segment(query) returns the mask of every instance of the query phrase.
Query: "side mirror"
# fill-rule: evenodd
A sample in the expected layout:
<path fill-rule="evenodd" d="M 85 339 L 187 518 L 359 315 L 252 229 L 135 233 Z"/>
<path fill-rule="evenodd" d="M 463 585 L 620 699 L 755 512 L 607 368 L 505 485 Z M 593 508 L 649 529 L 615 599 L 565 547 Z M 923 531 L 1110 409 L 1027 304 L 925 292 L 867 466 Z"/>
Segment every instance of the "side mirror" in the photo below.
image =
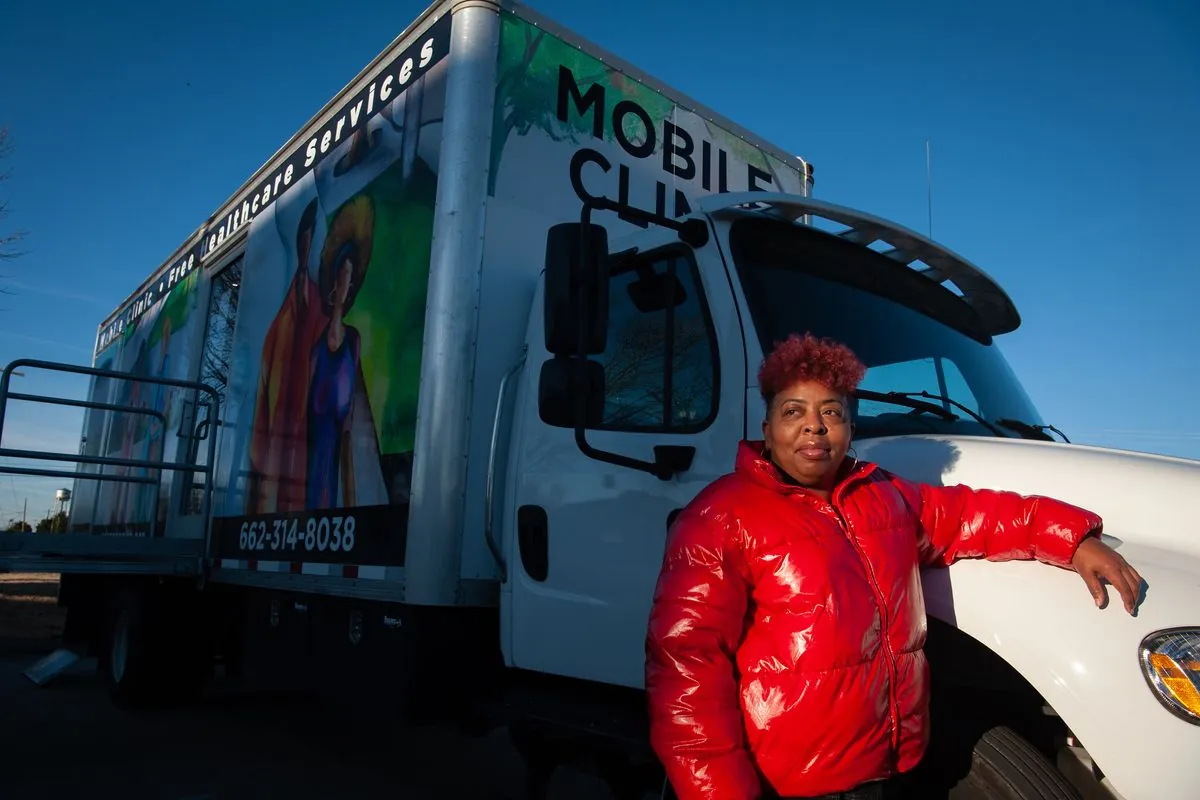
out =
<path fill-rule="evenodd" d="M 604 367 L 589 357 L 606 352 L 611 269 L 606 228 L 591 223 L 591 213 L 597 210 L 616 211 L 624 218 L 642 219 L 678 230 L 683 240 L 697 248 L 708 238 L 704 221 L 680 222 L 601 197 L 585 197 L 579 223 L 563 223 L 550 227 L 547 233 L 543 311 L 545 348 L 555 357 L 543 363 L 539 380 L 539 417 L 547 425 L 574 429 L 575 442 L 583 455 L 608 464 L 640 470 L 666 481 L 690 467 L 694 447 L 655 446 L 655 461 L 647 461 L 596 448 L 588 443 L 585 430 L 602 426 L 606 393 Z M 687 296 L 672 281 L 673 275 L 665 282 L 650 281 L 630 295 L 638 305 L 670 307 Z"/>
<path fill-rule="evenodd" d="M 640 270 L 638 279 L 628 284 L 627 290 L 631 300 L 638 311 L 644 313 L 663 311 L 669 307 L 678 307 L 687 301 L 688 295 L 686 288 L 673 269 L 666 274 L 658 274 L 648 268 L 643 275 Z"/>
<path fill-rule="evenodd" d="M 603 353 L 606 349 L 609 302 L 609 268 L 607 230 L 599 224 L 561 223 L 548 229 L 545 261 L 544 330 L 546 349 L 556 356 L 594 355 Z M 581 328 L 584 341 L 584 353 L 579 353 Z"/>
<path fill-rule="evenodd" d="M 538 401 L 540 418 L 546 424 L 557 427 L 570 428 L 583 427 L 596 429 L 603 421 L 605 398 L 605 374 L 603 365 L 590 359 L 582 360 L 573 358 L 557 357 L 544 362 L 540 372 Z M 584 408 L 584 419 L 578 420 L 577 409 L 581 400 Z"/>

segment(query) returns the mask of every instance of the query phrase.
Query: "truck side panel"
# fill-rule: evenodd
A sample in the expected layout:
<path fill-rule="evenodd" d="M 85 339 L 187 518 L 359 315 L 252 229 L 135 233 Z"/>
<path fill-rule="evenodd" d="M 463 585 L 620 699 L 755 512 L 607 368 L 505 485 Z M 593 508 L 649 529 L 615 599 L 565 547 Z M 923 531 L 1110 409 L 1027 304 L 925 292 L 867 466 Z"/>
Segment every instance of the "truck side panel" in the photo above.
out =
<path fill-rule="evenodd" d="M 577 220 L 586 195 L 604 195 L 644 209 L 675 215 L 687 213 L 697 198 L 710 194 L 758 189 L 808 195 L 808 170 L 801 158 L 788 159 L 683 106 L 680 100 L 576 42 L 551 32 L 548 23 L 523 19 L 527 12 L 502 11 L 488 190 L 486 241 L 479 325 L 482 349 L 476 364 L 471 452 L 481 454 L 470 459 L 462 566 L 464 578 L 497 577 L 497 568 L 484 539 L 484 498 L 491 431 L 501 376 L 518 360 L 537 280 L 543 266 L 546 231 L 552 224 Z M 640 228 L 604 212 L 593 219 L 608 228 L 610 240 Z M 501 498 L 508 441 L 502 436 L 496 458 L 495 497 Z M 495 530 L 511 529 L 516 520 L 496 521 Z M 613 350 L 600 359 L 609 362 L 620 343 L 609 342 Z M 512 421 L 510 396 L 504 420 Z M 523 368 L 536 371 L 541 365 L 530 363 Z"/>
<path fill-rule="evenodd" d="M 378 108 L 445 55 L 440 36 L 429 42 L 428 34 L 436 31 L 438 20 L 446 16 L 451 0 L 437 0 L 400 34 L 345 87 L 284 144 L 219 207 L 192 235 L 101 323 L 96 340 L 96 353 L 102 352 L 156 297 L 165 280 L 169 289 L 178 276 L 198 267 L 211 269 L 231 251 L 242 245 L 245 229 L 257 214 L 269 206 L 293 181 L 302 178 L 334 146 L 356 131 Z"/>
<path fill-rule="evenodd" d="M 218 569 L 260 573 L 272 583 L 285 583 L 294 575 L 366 581 L 402 578 L 404 562 L 434 209 L 438 179 L 450 19 L 445 15 L 400 54 L 357 103 L 352 100 L 345 118 L 354 131 L 322 152 L 344 126 L 334 122 L 307 146 L 316 164 L 254 217 L 246 244 L 231 345 L 232 361 L 218 453 L 218 501 L 214 510 L 213 533 Z"/>
<path fill-rule="evenodd" d="M 163 276 L 142 305 L 138 316 L 96 356 L 92 365 L 140 376 L 194 380 L 197 347 L 205 325 L 201 271 L 192 267 Z M 161 420 L 153 415 L 90 410 L 85 415 L 82 452 L 89 455 L 172 462 L 180 455 L 179 420 L 188 391 L 130 380 L 93 379 L 88 399 L 150 410 L 162 415 Z M 158 477 L 157 485 L 86 479 L 76 480 L 69 528 L 76 533 L 146 536 L 153 530 L 163 536 L 172 503 L 182 502 L 172 494 L 178 473 L 170 471 L 149 471 L 141 468 L 83 465 L 78 471 L 93 474 Z"/>

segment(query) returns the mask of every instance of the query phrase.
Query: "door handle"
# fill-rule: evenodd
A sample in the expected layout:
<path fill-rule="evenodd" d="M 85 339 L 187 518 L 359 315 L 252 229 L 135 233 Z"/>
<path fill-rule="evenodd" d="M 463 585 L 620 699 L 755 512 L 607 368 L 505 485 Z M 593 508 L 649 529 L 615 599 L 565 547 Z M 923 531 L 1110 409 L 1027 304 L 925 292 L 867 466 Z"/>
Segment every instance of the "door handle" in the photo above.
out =
<path fill-rule="evenodd" d="M 193 444 L 193 448 L 198 450 L 200 443 L 207 439 L 210 434 L 212 425 L 212 406 L 207 400 L 196 403 L 192 421 L 194 425 L 191 437 Z M 201 409 L 205 410 L 203 418 L 199 417 L 199 413 Z"/>
<path fill-rule="evenodd" d="M 193 437 L 195 432 L 195 413 L 196 409 L 193 401 L 185 399 L 182 403 L 178 428 L 176 434 L 178 438 L 185 439 L 189 439 Z"/>
<path fill-rule="evenodd" d="M 518 545 L 523 568 L 532 580 L 542 582 L 547 579 L 549 570 L 548 535 L 548 517 L 545 509 L 535 505 L 525 505 L 518 508 L 517 522 Z"/>

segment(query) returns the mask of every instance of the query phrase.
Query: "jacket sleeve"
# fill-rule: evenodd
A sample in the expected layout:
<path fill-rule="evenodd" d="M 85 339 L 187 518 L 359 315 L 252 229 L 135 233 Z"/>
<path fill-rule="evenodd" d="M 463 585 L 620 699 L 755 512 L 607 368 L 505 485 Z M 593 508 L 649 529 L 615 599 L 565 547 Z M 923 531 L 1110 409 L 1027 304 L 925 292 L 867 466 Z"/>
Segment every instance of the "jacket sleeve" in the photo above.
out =
<path fill-rule="evenodd" d="M 959 485 L 943 487 L 912 483 L 891 475 L 918 518 L 919 558 L 924 565 L 946 566 L 963 558 L 985 558 L 992 561 L 1033 560 L 1069 569 L 1076 550 L 1085 537 L 1102 530 L 1102 518 L 1087 510 L 1049 497 L 1020 495 L 1012 492 L 971 488 Z"/>
<path fill-rule="evenodd" d="M 683 512 L 670 533 L 652 605 L 646 643 L 646 685 L 652 746 L 680 800 L 755 800 L 761 793 L 760 782 L 745 740 L 735 670 L 734 655 L 742 637 L 749 600 L 749 581 L 742 552 L 725 521 L 688 511 Z"/>

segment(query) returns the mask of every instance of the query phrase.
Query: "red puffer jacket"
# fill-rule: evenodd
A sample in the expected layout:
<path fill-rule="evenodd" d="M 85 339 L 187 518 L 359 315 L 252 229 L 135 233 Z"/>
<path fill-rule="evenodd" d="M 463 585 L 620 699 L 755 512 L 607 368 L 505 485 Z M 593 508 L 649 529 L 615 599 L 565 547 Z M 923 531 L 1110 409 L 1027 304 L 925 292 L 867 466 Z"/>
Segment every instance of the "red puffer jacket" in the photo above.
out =
<path fill-rule="evenodd" d="M 870 463 L 857 462 L 832 494 L 832 505 L 781 478 L 775 467 L 761 457 L 762 443 L 742 442 L 733 473 L 714 481 L 681 513 L 670 535 L 649 621 L 646 676 L 653 746 L 680 800 L 752 800 L 762 793 L 762 779 L 780 796 L 810 796 L 839 791 L 914 768 L 928 743 L 928 674 L 923 652 L 926 622 L 919 568 L 923 565 L 947 565 L 960 558 L 1033 559 L 1068 568 L 1078 543 L 1102 523 L 1096 515 L 1060 502 L 995 491 L 911 484 Z"/>

